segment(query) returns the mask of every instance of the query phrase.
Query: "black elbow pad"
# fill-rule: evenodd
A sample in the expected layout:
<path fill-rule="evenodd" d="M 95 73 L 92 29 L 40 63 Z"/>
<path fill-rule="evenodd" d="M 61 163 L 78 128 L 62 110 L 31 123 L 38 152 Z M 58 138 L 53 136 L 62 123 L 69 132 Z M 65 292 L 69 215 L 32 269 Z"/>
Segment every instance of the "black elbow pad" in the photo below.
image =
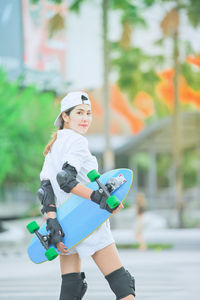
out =
<path fill-rule="evenodd" d="M 38 191 L 38 197 L 41 202 L 41 203 L 43 206 L 42 211 L 41 209 L 42 214 L 52 211 L 56 211 L 54 193 L 53 188 L 52 188 L 50 180 L 43 180 L 41 183 L 41 185 Z M 54 206 L 51 206 L 52 205 Z"/>
<path fill-rule="evenodd" d="M 56 178 L 59 185 L 61 189 L 67 193 L 70 193 L 73 188 L 78 184 L 78 181 L 76 180 L 77 172 L 75 168 L 66 162 L 63 166 L 61 171 L 58 173 Z"/>

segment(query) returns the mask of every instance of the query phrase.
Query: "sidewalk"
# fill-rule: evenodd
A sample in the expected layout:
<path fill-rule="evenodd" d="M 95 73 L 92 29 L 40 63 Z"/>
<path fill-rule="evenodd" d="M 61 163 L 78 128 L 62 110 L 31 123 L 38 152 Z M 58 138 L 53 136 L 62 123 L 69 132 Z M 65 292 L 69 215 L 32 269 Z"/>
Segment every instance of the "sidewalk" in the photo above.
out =
<path fill-rule="evenodd" d="M 148 231 L 144 232 L 144 238 L 147 243 L 151 244 L 155 243 L 162 244 L 170 244 L 176 249 L 199 249 L 200 251 L 200 229 L 162 229 L 158 230 Z M 116 243 L 120 245 L 120 244 L 127 245 L 136 242 L 135 235 L 133 231 L 134 230 L 125 229 L 127 230 L 116 229 L 118 230 L 112 230 Z"/>
<path fill-rule="evenodd" d="M 200 289 L 199 280 L 200 256 L 200 252 L 195 250 L 181 251 L 183 250 L 169 251 L 151 251 L 139 251 L 131 249 L 120 249 L 119 254 L 124 266 L 133 274 L 136 280 L 136 286 L 137 300 L 199 300 Z M 0 300 L 33 300 L 37 299 L 42 300 L 54 300 L 59 298 L 60 281 L 59 260 L 57 259 L 53 261 L 37 265 L 32 263 L 25 252 L 20 255 L 14 254 L 0 255 L 0 269 L 3 270 L 0 274 Z M 91 258 L 87 258 L 82 260 L 82 270 L 85 272 L 88 284 L 88 289 L 84 299 L 87 300 L 111 300 L 115 298 L 103 276 Z"/>

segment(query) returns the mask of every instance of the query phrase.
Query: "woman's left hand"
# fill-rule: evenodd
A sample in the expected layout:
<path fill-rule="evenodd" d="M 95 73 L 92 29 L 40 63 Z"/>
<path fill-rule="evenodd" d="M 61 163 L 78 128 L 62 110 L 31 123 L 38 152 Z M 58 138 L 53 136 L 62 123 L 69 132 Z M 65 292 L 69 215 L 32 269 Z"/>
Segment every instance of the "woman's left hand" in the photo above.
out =
<path fill-rule="evenodd" d="M 120 204 L 112 213 L 112 214 L 116 214 L 117 213 L 123 208 L 124 208 L 123 204 L 121 202 Z"/>

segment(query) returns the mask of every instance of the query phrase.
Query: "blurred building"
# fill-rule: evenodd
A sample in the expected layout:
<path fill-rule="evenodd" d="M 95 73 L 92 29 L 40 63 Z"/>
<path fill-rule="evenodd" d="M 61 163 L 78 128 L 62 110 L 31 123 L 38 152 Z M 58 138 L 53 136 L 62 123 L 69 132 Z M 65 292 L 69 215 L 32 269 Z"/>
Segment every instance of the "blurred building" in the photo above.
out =
<path fill-rule="evenodd" d="M 22 11 L 22 4 L 20 0 L 9 0 L 7 1 L 0 1 L 0 44 L 1 42 L 0 51 L 0 66 L 7 70 L 9 77 L 13 80 L 23 73 L 24 66 L 23 59 L 24 48 L 23 37 Z"/>
<path fill-rule="evenodd" d="M 66 68 L 67 46 L 66 37 L 67 39 L 65 24 L 63 23 L 67 16 L 67 6 L 65 2 L 58 6 L 49 1 L 43 0 L 36 5 L 31 4 L 30 1 L 22 0 L 23 31 L 24 43 L 24 67 L 26 71 L 26 83 L 36 82 L 39 85 L 41 89 L 48 89 L 57 91 L 58 93 L 62 92 L 62 85 L 66 79 Z"/>
<path fill-rule="evenodd" d="M 39 1 L 39 4 L 31 4 L 31 1 L 21 0 L 9 0 L 0 2 L 0 38 L 1 42 L 0 53 L 0 65 L 7 70 L 10 79 L 15 80 L 20 74 L 23 78 L 23 84 L 35 84 L 41 90 L 54 90 L 59 93 L 63 93 L 66 88 L 66 67 L 67 45 L 66 39 L 67 37 L 65 25 L 62 21 L 66 19 L 67 11 L 67 6 L 65 2 L 58 6 L 45 0 Z"/>
<path fill-rule="evenodd" d="M 175 172 L 172 159 L 169 168 L 169 173 L 165 175 L 169 178 L 169 184 L 167 188 L 160 189 L 158 188 L 157 167 L 157 159 L 158 155 L 168 155 L 172 157 L 173 131 L 173 121 L 172 117 L 168 117 L 149 126 L 139 134 L 122 145 L 115 150 L 116 162 L 116 167 L 121 167 L 120 165 L 134 169 L 134 185 L 135 193 L 142 191 L 148 196 L 148 200 L 151 208 L 159 208 L 173 207 L 175 202 Z M 199 133 L 200 121 L 200 111 L 194 112 L 186 112 L 181 115 L 181 148 L 182 152 L 194 150 L 198 152 L 200 158 L 200 137 Z M 200 163 L 197 167 L 197 171 L 198 183 L 195 189 L 183 195 L 186 204 L 190 202 L 190 205 L 193 205 L 195 201 L 199 208 L 200 190 Z M 142 174 L 142 181 L 139 174 L 142 170 L 138 170 L 136 159 L 137 153 L 146 153 L 149 159 L 148 169 L 147 172 Z"/>

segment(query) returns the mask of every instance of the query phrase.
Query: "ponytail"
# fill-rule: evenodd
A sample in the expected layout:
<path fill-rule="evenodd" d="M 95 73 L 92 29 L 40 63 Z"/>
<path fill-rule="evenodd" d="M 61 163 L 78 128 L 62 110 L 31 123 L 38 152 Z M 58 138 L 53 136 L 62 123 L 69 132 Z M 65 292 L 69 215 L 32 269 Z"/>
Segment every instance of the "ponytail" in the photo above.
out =
<path fill-rule="evenodd" d="M 60 127 L 57 131 L 52 134 L 52 138 L 46 146 L 43 153 L 44 155 L 45 157 L 51 149 L 51 148 L 56 140 L 57 139 L 57 135 L 59 130 L 63 129 L 64 125 L 64 121 L 62 118 L 62 123 Z"/>
<path fill-rule="evenodd" d="M 44 155 L 45 157 L 51 149 L 52 145 L 53 145 L 57 138 L 57 134 L 59 129 L 57 131 L 52 134 L 52 138 L 46 146 L 43 153 Z"/>
<path fill-rule="evenodd" d="M 45 157 L 51 149 L 52 145 L 53 145 L 57 138 L 58 131 L 63 129 L 64 127 L 64 121 L 62 118 L 61 123 L 61 125 L 59 129 L 55 132 L 52 134 L 52 138 L 46 146 L 43 153 L 44 155 Z M 69 116 L 71 112 L 75 107 L 73 107 L 71 108 L 66 111 L 65 110 L 66 115 L 68 115 Z"/>

